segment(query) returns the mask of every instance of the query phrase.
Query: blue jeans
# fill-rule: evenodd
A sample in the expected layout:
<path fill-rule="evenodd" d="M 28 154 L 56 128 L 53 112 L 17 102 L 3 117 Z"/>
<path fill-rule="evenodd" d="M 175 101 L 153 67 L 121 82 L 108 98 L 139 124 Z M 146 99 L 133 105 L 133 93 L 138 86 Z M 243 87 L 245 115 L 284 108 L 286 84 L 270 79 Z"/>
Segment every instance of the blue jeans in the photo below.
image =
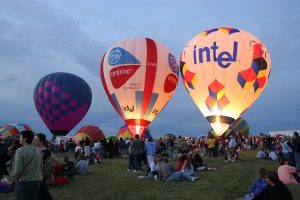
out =
<path fill-rule="evenodd" d="M 245 197 L 245 200 L 252 200 L 252 196 L 248 193 Z"/>
<path fill-rule="evenodd" d="M 169 147 L 169 160 L 173 160 L 172 159 L 174 152 L 174 147 Z M 174 158 L 175 158 L 175 157 L 174 156 Z"/>
<path fill-rule="evenodd" d="M 69 154 L 73 154 L 74 152 L 74 148 L 72 147 L 71 149 L 69 146 Z"/>
<path fill-rule="evenodd" d="M 26 199 L 35 200 L 39 200 L 39 193 L 40 185 L 41 181 L 19 181 L 15 183 L 14 198 L 16 200 L 28 200 Z"/>
<path fill-rule="evenodd" d="M 128 169 L 131 170 L 135 168 L 134 163 L 134 155 L 133 154 L 129 154 L 128 160 L 129 158 L 128 163 L 129 161 L 128 165 Z"/>
<path fill-rule="evenodd" d="M 58 154 L 59 146 L 60 145 L 54 145 L 53 152 L 56 156 Z"/>
<path fill-rule="evenodd" d="M 300 152 L 295 152 L 294 156 L 295 154 L 296 168 L 298 170 L 300 170 Z"/>
<path fill-rule="evenodd" d="M 289 163 L 293 162 L 292 161 L 292 159 L 290 153 L 283 153 L 283 157 L 287 160 L 288 160 Z"/>
<path fill-rule="evenodd" d="M 189 180 L 192 180 L 192 176 L 191 176 L 185 172 L 181 171 L 177 171 L 179 172 L 176 172 L 169 176 L 166 180 L 168 182 L 175 181 L 179 179 L 181 177 L 185 178 Z"/>
<path fill-rule="evenodd" d="M 143 176 L 142 179 L 154 179 L 154 174 L 153 176 L 152 172 L 149 172 L 147 176 Z"/>

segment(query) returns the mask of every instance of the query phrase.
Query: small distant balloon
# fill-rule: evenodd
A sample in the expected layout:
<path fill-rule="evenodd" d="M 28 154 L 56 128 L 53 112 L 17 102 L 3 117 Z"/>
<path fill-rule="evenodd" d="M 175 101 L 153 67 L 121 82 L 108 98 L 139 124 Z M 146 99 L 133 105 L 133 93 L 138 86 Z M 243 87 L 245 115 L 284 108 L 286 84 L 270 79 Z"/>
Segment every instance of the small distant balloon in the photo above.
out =
<path fill-rule="evenodd" d="M 12 123 L 7 125 L 6 125 L 0 128 L 0 138 L 7 138 L 8 136 L 12 137 L 19 138 L 20 136 L 21 131 L 28 130 L 34 132 L 34 131 L 29 125 L 21 123 Z"/>
<path fill-rule="evenodd" d="M 84 139 L 87 137 L 92 139 L 96 141 L 97 140 L 102 138 L 106 136 L 104 135 L 103 131 L 100 128 L 93 125 L 87 125 L 82 127 L 78 130 L 77 130 L 74 136 L 75 138 Z"/>

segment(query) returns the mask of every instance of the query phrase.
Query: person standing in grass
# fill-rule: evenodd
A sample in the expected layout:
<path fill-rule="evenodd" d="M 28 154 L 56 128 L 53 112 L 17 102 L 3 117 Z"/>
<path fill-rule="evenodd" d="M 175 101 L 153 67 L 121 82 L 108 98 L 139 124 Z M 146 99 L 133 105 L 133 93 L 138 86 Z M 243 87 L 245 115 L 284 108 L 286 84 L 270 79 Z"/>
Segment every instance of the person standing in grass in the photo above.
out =
<path fill-rule="evenodd" d="M 292 159 L 291 154 L 293 152 L 291 146 L 291 144 L 288 137 L 285 135 L 284 135 L 280 143 L 283 155 L 283 157 L 289 161 L 289 163 L 292 163 Z"/>
<path fill-rule="evenodd" d="M 298 132 L 294 132 L 293 137 L 293 144 L 296 148 L 296 150 L 294 154 L 295 156 L 296 167 L 297 171 L 300 171 L 300 139 L 299 134 Z"/>
<path fill-rule="evenodd" d="M 141 138 L 140 140 L 138 133 L 137 135 L 136 133 L 135 138 L 132 143 L 133 152 L 134 156 L 134 160 L 135 170 L 133 172 L 141 171 L 142 170 L 141 168 L 142 162 L 141 164 L 142 154 L 143 144 Z"/>
<path fill-rule="evenodd" d="M 182 139 L 181 135 L 179 135 L 177 141 L 178 153 L 177 157 L 178 159 L 181 155 L 182 151 Z"/>
<path fill-rule="evenodd" d="M 26 130 L 21 132 L 20 143 L 22 146 L 21 148 L 17 149 L 13 163 L 12 172 L 12 178 L 15 183 L 14 194 L 14 200 L 25 200 L 29 199 L 34 200 L 39 200 L 39 194 L 40 184 L 43 179 L 42 173 L 43 165 L 43 153 L 38 147 L 31 145 L 34 138 L 34 132 Z"/>
<path fill-rule="evenodd" d="M 132 143 L 133 139 L 131 137 L 130 140 L 128 143 L 129 144 L 128 151 L 128 166 L 127 171 L 130 171 L 135 169 L 134 162 L 134 154 L 133 154 L 134 152 L 132 147 Z"/>
<path fill-rule="evenodd" d="M 156 152 L 156 146 L 154 142 L 153 141 L 152 137 L 150 137 L 147 142 L 145 146 L 145 150 L 147 157 L 148 167 L 149 165 L 148 170 L 149 171 L 150 171 L 151 165 L 151 164 L 154 160 Z"/>
<path fill-rule="evenodd" d="M 237 145 L 235 138 L 234 139 L 233 135 L 230 135 L 230 139 L 228 145 L 231 151 L 235 151 L 234 150 Z"/>
<path fill-rule="evenodd" d="M 208 149 L 208 153 L 209 157 L 213 156 L 214 158 L 214 152 L 215 144 L 215 140 L 211 137 L 210 136 L 207 143 Z"/>
<path fill-rule="evenodd" d="M 169 135 L 168 144 L 169 156 L 169 160 L 172 160 L 173 155 L 174 156 L 174 160 L 176 160 L 176 156 L 174 154 L 174 140 L 171 135 Z"/>

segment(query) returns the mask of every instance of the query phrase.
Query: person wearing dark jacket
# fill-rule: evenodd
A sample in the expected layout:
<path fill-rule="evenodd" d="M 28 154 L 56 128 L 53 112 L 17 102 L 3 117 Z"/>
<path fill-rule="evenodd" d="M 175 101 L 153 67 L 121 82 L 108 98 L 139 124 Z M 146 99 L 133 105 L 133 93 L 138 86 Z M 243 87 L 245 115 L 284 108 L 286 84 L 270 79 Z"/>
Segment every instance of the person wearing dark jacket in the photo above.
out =
<path fill-rule="evenodd" d="M 293 200 L 292 194 L 291 193 L 289 189 L 283 183 L 279 178 L 277 173 L 273 171 L 269 171 L 267 174 L 267 180 L 269 184 L 269 186 L 259 194 L 252 199 L 255 200 L 262 200 L 266 199 L 271 200 Z"/>
<path fill-rule="evenodd" d="M 141 167 L 142 166 L 141 162 L 141 158 L 143 146 L 142 140 L 140 139 L 138 134 L 136 134 L 134 139 L 131 145 L 133 149 L 134 158 L 134 162 L 135 168 L 134 172 L 140 171 L 142 170 Z"/>
<path fill-rule="evenodd" d="M 7 148 L 3 147 L 4 145 L 0 143 L 0 179 L 2 179 L 4 175 L 9 175 L 7 168 L 5 162 L 6 164 L 6 160 L 8 156 L 7 151 L 8 151 Z"/>
<path fill-rule="evenodd" d="M 296 150 L 294 154 L 295 158 L 296 166 L 296 170 L 299 171 L 300 171 L 300 139 L 299 134 L 298 132 L 294 132 L 293 139 L 293 144 L 296 148 Z"/>

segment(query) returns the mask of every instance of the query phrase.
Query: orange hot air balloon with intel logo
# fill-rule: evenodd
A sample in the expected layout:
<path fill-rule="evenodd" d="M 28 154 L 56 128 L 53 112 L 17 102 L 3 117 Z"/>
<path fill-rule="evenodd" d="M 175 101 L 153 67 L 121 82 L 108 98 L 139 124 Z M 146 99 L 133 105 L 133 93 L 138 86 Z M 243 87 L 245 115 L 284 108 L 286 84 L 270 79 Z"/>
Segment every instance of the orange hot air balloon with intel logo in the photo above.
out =
<path fill-rule="evenodd" d="M 221 135 L 228 129 L 229 125 L 237 119 L 240 115 L 248 109 L 259 96 L 264 89 L 269 79 L 271 68 L 271 61 L 269 52 L 265 45 L 257 38 L 253 35 L 245 31 L 233 28 L 215 28 L 203 32 L 197 35 L 186 45 L 181 54 L 180 63 L 180 70 L 183 82 L 192 99 L 211 125 L 217 135 Z"/>
<path fill-rule="evenodd" d="M 129 38 L 116 43 L 110 47 L 103 57 L 100 68 L 100 73 L 102 84 L 110 102 L 133 134 L 142 134 L 147 127 L 155 117 L 159 114 L 169 101 L 173 95 L 178 83 L 179 67 L 175 57 L 171 51 L 164 45 L 149 38 Z"/>

